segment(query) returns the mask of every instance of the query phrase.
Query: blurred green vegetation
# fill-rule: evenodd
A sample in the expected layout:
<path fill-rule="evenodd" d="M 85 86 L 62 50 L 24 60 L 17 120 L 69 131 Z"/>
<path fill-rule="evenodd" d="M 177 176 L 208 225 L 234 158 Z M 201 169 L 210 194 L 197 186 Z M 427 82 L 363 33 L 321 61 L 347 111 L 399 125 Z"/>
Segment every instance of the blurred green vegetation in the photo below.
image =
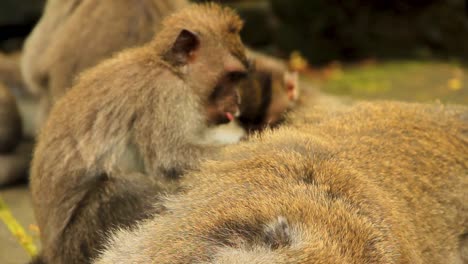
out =
<path fill-rule="evenodd" d="M 273 13 L 278 19 L 277 36 L 275 40 L 280 49 L 289 52 L 293 50 L 299 50 L 314 64 L 326 63 L 333 60 L 356 61 L 368 58 L 390 59 L 413 58 L 435 58 L 448 59 L 455 58 L 467 60 L 468 55 L 468 19 L 467 4 L 465 0 L 392 0 L 383 0 L 379 1 L 367 0 L 330 0 L 326 1 L 310 0 L 271 0 Z"/>
<path fill-rule="evenodd" d="M 292 51 L 298 50 L 314 65 L 323 65 L 335 60 L 353 62 L 368 58 L 389 59 L 428 59 L 426 58 L 468 60 L 468 0 L 460 0 L 326 0 L 215 0 L 230 5 L 237 9 L 246 22 L 242 35 L 246 43 L 254 48 L 261 49 L 286 58 Z M 44 0 L 0 0 L 0 48 L 6 49 L 2 42 L 11 41 L 6 38 L 25 37 L 40 14 Z M 203 2 L 208 0 L 190 0 L 194 2 Z M 7 47 L 14 46 L 10 43 Z"/>
<path fill-rule="evenodd" d="M 243 37 L 246 43 L 254 47 L 263 49 L 284 57 L 295 50 L 299 50 L 313 65 L 322 65 L 334 60 L 353 62 L 368 58 L 391 59 L 428 59 L 426 58 L 468 60 L 468 0 L 372 0 L 256 0 L 221 0 L 237 9 L 246 22 Z"/>
<path fill-rule="evenodd" d="M 451 63 L 432 61 L 393 61 L 383 62 L 365 61 L 358 65 L 348 66 L 342 66 L 338 63 L 333 63 L 321 71 L 320 78 L 313 78 L 316 80 L 321 78 L 320 85 L 323 91 L 333 94 L 342 95 L 347 95 L 354 98 L 369 99 L 390 99 L 410 101 L 429 102 L 440 101 L 444 103 L 449 103 L 468 104 L 468 69 L 457 63 Z"/>

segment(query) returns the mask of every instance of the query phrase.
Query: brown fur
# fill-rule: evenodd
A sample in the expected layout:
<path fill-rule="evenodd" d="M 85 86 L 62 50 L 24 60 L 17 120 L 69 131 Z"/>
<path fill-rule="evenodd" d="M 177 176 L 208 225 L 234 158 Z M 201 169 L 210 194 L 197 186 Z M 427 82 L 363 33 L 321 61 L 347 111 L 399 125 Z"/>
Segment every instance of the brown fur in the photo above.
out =
<path fill-rule="evenodd" d="M 54 107 L 46 124 L 40 134 L 31 169 L 31 188 L 35 213 L 41 233 L 43 249 L 42 260 L 48 263 L 87 263 L 101 247 L 102 237 L 110 227 L 131 225 L 135 221 L 162 209 L 152 208 L 157 192 L 177 187 L 178 178 L 186 169 L 194 168 L 203 157 L 216 154 L 220 146 L 204 137 L 212 124 L 212 106 L 219 110 L 218 102 L 211 99 L 224 94 L 221 89 L 225 86 L 233 91 L 237 81 L 230 79 L 231 75 L 247 71 L 247 61 L 239 34 L 243 23 L 232 10 L 213 5 L 193 5 L 166 18 L 160 31 L 153 41 L 142 47 L 128 50 L 84 73 L 78 82 Z"/>
<path fill-rule="evenodd" d="M 141 45 L 149 41 L 160 28 L 160 21 L 168 14 L 185 6 L 187 1 L 183 0 L 138 0 L 134 1 L 122 0 L 105 1 L 95 0 L 48 0 L 43 16 L 25 43 L 22 61 L 22 72 L 26 83 L 33 92 L 41 96 L 41 106 L 40 119 L 44 120 L 48 114 L 52 105 L 71 87 L 74 79 L 80 73 L 123 49 Z"/>
<path fill-rule="evenodd" d="M 460 248 L 465 243 L 468 230 L 468 109 L 464 107 L 383 102 L 379 103 L 359 103 L 345 111 L 322 111 L 322 118 L 312 117 L 311 121 L 315 125 L 302 125 L 297 128 L 281 128 L 272 133 L 261 134 L 256 140 L 228 148 L 219 160 L 205 163 L 200 170 L 186 177 L 188 191 L 184 195 L 169 197 L 165 203 L 166 214 L 144 222 L 130 231 L 120 230 L 96 264 L 125 263 L 209 263 L 213 264 L 242 263 L 412 263 L 466 263 L 467 259 L 462 259 Z"/>

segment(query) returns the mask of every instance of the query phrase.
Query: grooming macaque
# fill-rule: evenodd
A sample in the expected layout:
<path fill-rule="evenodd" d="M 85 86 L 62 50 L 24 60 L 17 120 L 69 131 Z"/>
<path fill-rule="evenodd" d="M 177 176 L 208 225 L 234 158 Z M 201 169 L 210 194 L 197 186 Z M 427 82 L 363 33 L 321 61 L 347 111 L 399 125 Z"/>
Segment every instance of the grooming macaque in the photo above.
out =
<path fill-rule="evenodd" d="M 40 21 L 26 42 L 22 62 L 22 71 L 26 82 L 32 91 L 41 97 L 41 108 L 38 119 L 41 124 L 48 114 L 52 105 L 72 86 L 73 81 L 80 73 L 101 61 L 126 48 L 142 45 L 151 39 L 160 28 L 160 20 L 169 14 L 187 5 L 189 1 L 183 0 L 145 0 L 131 1 L 123 0 L 109 1 L 87 0 L 49 0 L 46 6 L 45 12 Z M 274 125 L 297 98 L 297 75 L 290 73 L 284 63 L 280 61 L 256 52 L 250 51 L 248 57 L 254 60 L 259 72 L 241 86 L 242 100 L 242 110 L 240 118 L 241 124 L 248 130 L 265 127 L 270 124 Z M 269 88 L 261 75 L 269 75 L 272 81 Z"/>
<path fill-rule="evenodd" d="M 283 127 L 271 132 L 266 132 L 251 141 L 228 147 L 217 160 L 205 162 L 198 171 L 190 173 L 184 180 L 187 192 L 169 198 L 162 204 L 166 209 L 164 214 L 142 222 L 139 226 L 128 230 L 120 229 L 95 264 L 131 263 L 197 263 L 224 264 L 233 263 L 380 263 L 384 264 L 399 263 L 466 263 L 466 239 L 468 231 L 468 109 L 463 107 L 382 102 L 378 103 L 359 103 L 345 111 L 322 111 L 322 120 L 314 120 L 314 125 L 304 125 L 298 128 Z"/>
<path fill-rule="evenodd" d="M 220 142 L 209 142 L 206 137 L 210 130 L 220 124 L 227 123 L 239 110 L 236 86 L 247 73 L 249 66 L 239 34 L 243 23 L 232 10 L 213 4 L 190 6 L 166 18 L 160 31 L 152 41 L 141 47 L 128 50 L 84 73 L 73 88 L 55 104 L 45 125 L 41 131 L 33 160 L 31 172 L 31 188 L 33 205 L 40 230 L 43 253 L 40 260 L 49 263 L 86 263 L 95 256 L 107 231 L 118 226 L 126 226 L 162 209 L 153 206 L 159 190 L 170 191 L 178 186 L 178 179 L 188 169 L 196 168 L 201 159 L 216 154 L 221 149 Z"/>
<path fill-rule="evenodd" d="M 167 15 L 179 9 L 188 3 L 184 0 L 139 0 L 135 1 L 121 0 L 104 1 L 98 0 L 48 0 L 43 16 L 25 43 L 22 61 L 22 72 L 26 83 L 33 93 L 40 95 L 41 99 L 41 110 L 38 119 L 45 120 L 52 106 L 72 85 L 74 80 L 80 73 L 101 61 L 126 48 L 139 46 L 151 40 L 160 28 L 160 21 Z"/>

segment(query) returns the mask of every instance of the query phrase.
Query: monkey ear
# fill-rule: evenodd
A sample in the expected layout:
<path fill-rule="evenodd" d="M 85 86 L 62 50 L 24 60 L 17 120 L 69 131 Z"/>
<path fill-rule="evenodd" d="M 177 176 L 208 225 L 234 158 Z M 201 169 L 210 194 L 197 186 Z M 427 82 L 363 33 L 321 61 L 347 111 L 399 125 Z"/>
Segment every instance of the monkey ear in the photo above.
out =
<path fill-rule="evenodd" d="M 184 28 L 179 34 L 171 48 L 167 55 L 166 53 L 165 59 L 172 63 L 174 65 L 183 65 L 188 63 L 195 58 L 195 52 L 199 47 L 200 43 L 199 38 L 196 33 L 190 31 Z"/>

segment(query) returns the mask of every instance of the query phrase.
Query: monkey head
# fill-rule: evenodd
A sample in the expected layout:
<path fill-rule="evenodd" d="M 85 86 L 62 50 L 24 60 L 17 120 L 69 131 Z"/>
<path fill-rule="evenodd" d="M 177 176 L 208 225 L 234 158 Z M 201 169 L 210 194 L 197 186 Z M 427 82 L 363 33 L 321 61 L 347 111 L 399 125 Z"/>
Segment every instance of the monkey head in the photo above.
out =
<path fill-rule="evenodd" d="M 240 91 L 242 99 L 240 121 L 249 131 L 255 131 L 264 129 L 266 127 L 273 127 L 279 124 L 284 118 L 284 114 L 295 106 L 299 96 L 298 76 L 297 72 L 293 72 L 281 69 L 280 71 L 260 68 L 255 68 L 247 79 L 242 82 L 240 86 Z"/>
<path fill-rule="evenodd" d="M 245 50 L 239 34 L 243 24 L 240 18 L 230 9 L 214 4 L 205 4 L 186 9 L 167 18 L 162 24 L 166 25 L 155 42 L 164 47 L 163 41 L 173 41 L 166 46 L 171 48 L 163 51 L 162 57 L 184 81 L 198 98 L 208 125 L 216 125 L 230 122 L 239 112 L 240 101 L 237 89 L 238 83 L 246 76 L 250 65 L 245 54 Z"/>
<path fill-rule="evenodd" d="M 272 74 L 272 81 L 271 86 L 272 92 L 270 104 L 266 114 L 265 120 L 266 124 L 273 126 L 279 123 L 284 117 L 284 113 L 293 108 L 298 100 L 299 96 L 298 73 L 296 72 L 287 71 L 281 74 Z"/>

